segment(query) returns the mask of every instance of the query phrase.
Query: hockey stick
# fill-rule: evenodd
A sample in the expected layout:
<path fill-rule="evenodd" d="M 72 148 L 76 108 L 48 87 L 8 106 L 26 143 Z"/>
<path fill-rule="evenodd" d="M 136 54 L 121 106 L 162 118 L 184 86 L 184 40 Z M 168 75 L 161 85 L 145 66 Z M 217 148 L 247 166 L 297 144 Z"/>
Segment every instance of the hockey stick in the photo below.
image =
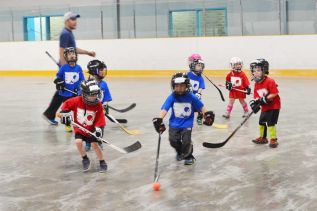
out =
<path fill-rule="evenodd" d="M 220 129 L 227 129 L 228 127 L 228 125 L 226 124 L 219 124 L 213 123 L 213 125 L 211 125 L 215 128 Z"/>
<path fill-rule="evenodd" d="M 64 90 L 71 93 L 75 95 L 78 95 L 78 93 L 74 91 L 70 90 L 66 88 L 63 88 Z"/>
<path fill-rule="evenodd" d="M 124 131 L 128 134 L 131 135 L 136 135 L 141 133 L 137 130 L 129 130 L 120 124 L 111 114 L 106 114 L 111 118 L 112 118 L 113 121 Z"/>
<path fill-rule="evenodd" d="M 45 52 L 57 66 L 60 67 L 60 65 L 53 57 L 48 51 L 45 51 Z"/>
<path fill-rule="evenodd" d="M 135 151 L 141 148 L 142 146 L 140 142 L 138 141 L 131 145 L 124 148 L 122 148 L 118 147 L 103 139 L 95 136 L 95 134 L 88 130 L 89 129 L 84 128 L 78 124 L 73 121 L 71 121 L 71 124 L 75 127 L 76 127 L 86 133 L 107 144 L 112 148 L 120 152 L 125 154 L 128 153 Z M 58 114 L 56 115 L 59 117 L 62 115 Z"/>
<path fill-rule="evenodd" d="M 137 150 L 141 148 L 141 143 L 138 141 L 131 145 L 127 147 L 123 148 L 118 147 L 103 139 L 95 136 L 95 134 L 94 134 L 88 130 L 82 127 L 78 124 L 72 121 L 71 124 L 74 126 L 96 138 L 100 141 L 101 141 L 107 144 L 114 149 L 122 153 L 129 153 Z"/>
<path fill-rule="evenodd" d="M 115 111 L 119 112 L 124 113 L 133 109 L 136 105 L 136 103 L 132 103 L 131 105 L 126 108 L 122 109 L 117 109 L 111 106 L 109 106 L 109 108 Z"/>
<path fill-rule="evenodd" d="M 212 82 L 207 76 L 203 74 L 208 81 L 217 89 L 220 95 L 223 102 L 225 102 L 224 96 L 223 96 L 222 92 L 217 85 Z"/>
<path fill-rule="evenodd" d="M 73 91 L 66 88 L 64 88 L 64 90 L 71 93 L 75 95 L 79 94 L 78 93 Z M 125 119 L 116 119 L 117 122 L 122 123 L 127 123 L 127 120 Z M 115 122 L 112 117 L 108 116 L 110 115 L 105 114 L 108 119 L 112 122 Z"/>
<path fill-rule="evenodd" d="M 240 124 L 230 135 L 224 142 L 218 143 L 212 143 L 204 142 L 203 145 L 204 147 L 209 148 L 219 148 L 225 145 L 233 136 L 241 127 L 251 116 L 254 113 L 253 110 L 248 115 Z"/>
<path fill-rule="evenodd" d="M 247 94 L 247 91 L 241 89 L 233 88 L 231 89 L 237 91 Z M 223 87 L 227 87 L 225 85 L 220 84 L 217 86 Z M 252 94 L 251 92 L 250 94 Z"/>
<path fill-rule="evenodd" d="M 127 119 L 116 119 L 116 121 L 122 124 L 124 124 L 128 122 Z M 111 118 L 113 117 L 111 117 L 107 114 L 105 112 L 105 116 L 112 122 L 115 123 L 115 121 Z"/>
<path fill-rule="evenodd" d="M 161 137 L 161 133 L 159 133 L 158 143 L 157 148 L 156 160 L 155 164 L 154 179 L 154 183 L 158 182 L 159 176 L 160 176 L 158 171 L 159 157 L 160 149 Z"/>

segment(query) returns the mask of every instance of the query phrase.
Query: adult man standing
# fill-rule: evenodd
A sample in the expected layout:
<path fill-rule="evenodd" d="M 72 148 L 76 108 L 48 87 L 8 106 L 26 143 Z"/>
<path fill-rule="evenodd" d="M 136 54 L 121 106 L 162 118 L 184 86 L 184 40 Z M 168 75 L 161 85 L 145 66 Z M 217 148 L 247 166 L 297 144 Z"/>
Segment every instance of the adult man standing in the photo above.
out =
<path fill-rule="evenodd" d="M 77 55 L 78 54 L 85 54 L 90 56 L 95 57 L 96 53 L 93 51 L 88 51 L 77 47 L 76 44 L 74 36 L 72 32 L 72 31 L 76 29 L 77 25 L 77 18 L 81 17 L 79 16 L 81 15 L 71 12 L 66 12 L 64 15 L 65 27 L 62 31 L 60 35 L 60 42 L 59 46 L 60 48 L 59 52 L 60 60 L 60 65 L 62 65 L 66 63 L 66 62 L 63 55 L 64 55 L 64 49 L 68 47 L 72 47 L 76 48 Z"/>
<path fill-rule="evenodd" d="M 64 52 L 65 48 L 67 48 L 72 47 L 76 49 L 76 53 L 79 54 L 84 54 L 88 55 L 92 57 L 95 57 L 96 53 L 93 51 L 89 51 L 79 48 L 76 46 L 76 42 L 73 34 L 72 31 L 76 29 L 77 25 L 77 20 L 80 16 L 81 15 L 71 12 L 67 12 L 64 14 L 64 18 L 65 26 L 60 35 L 59 50 L 59 67 L 60 67 L 67 63 L 65 59 Z M 58 123 L 55 119 L 56 113 L 59 108 L 64 100 L 59 94 L 59 90 L 57 90 L 54 95 L 51 101 L 49 106 L 45 111 L 43 114 L 43 118 L 48 121 L 51 125 L 58 125 Z"/>

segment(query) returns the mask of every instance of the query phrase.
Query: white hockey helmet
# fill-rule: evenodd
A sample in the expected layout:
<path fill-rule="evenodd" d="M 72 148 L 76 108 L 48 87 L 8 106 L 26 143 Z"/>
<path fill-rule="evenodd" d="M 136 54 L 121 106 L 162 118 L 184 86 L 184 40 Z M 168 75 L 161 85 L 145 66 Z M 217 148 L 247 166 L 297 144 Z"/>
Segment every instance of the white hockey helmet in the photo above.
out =
<path fill-rule="evenodd" d="M 237 72 L 241 72 L 243 65 L 243 61 L 238 57 L 233 57 L 232 59 L 231 57 L 230 64 L 231 69 Z M 239 64 L 241 65 L 237 67 L 236 65 L 237 65 Z"/>

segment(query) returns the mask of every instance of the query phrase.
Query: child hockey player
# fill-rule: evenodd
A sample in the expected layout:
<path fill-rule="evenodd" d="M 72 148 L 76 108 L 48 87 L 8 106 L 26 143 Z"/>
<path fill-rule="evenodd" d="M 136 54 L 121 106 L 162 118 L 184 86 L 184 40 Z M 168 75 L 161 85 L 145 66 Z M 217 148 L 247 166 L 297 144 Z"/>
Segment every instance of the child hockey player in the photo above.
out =
<path fill-rule="evenodd" d="M 269 72 L 269 63 L 264 59 L 259 59 L 251 63 L 250 68 L 255 82 L 254 91 L 254 100 L 250 101 L 250 106 L 255 114 L 259 111 L 261 106 L 261 112 L 259 121 L 259 125 L 260 137 L 252 141 L 257 144 L 264 144 L 268 143 L 267 136 L 267 128 L 270 136 L 270 142 L 269 146 L 272 148 L 276 148 L 278 146 L 276 130 L 276 125 L 278 121 L 279 113 L 281 106 L 280 98 L 278 92 L 277 85 L 274 80 L 267 76 Z"/>
<path fill-rule="evenodd" d="M 222 116 L 225 118 L 230 118 L 230 114 L 233 108 L 234 103 L 236 99 L 238 99 L 243 108 L 244 112 L 243 116 L 241 117 L 246 117 L 248 114 L 248 104 L 245 102 L 246 94 L 248 95 L 252 92 L 249 86 L 250 84 L 248 79 L 244 72 L 242 71 L 243 63 L 241 59 L 237 57 L 233 57 L 230 61 L 231 71 L 226 77 L 226 87 L 229 91 L 229 102 L 227 106 L 226 113 Z M 244 93 L 240 91 L 234 90 L 233 88 L 244 90 L 247 92 L 245 93 Z"/>
<path fill-rule="evenodd" d="M 155 128 L 158 133 L 163 133 L 166 129 L 164 124 L 163 119 L 166 115 L 169 109 L 172 109 L 171 115 L 169 121 L 169 137 L 170 145 L 175 149 L 177 154 L 175 159 L 178 161 L 185 160 L 184 163 L 186 165 L 192 165 L 195 161 L 193 154 L 193 147 L 191 139 L 191 136 L 194 118 L 194 111 L 198 111 L 203 113 L 204 117 L 204 124 L 210 126 L 214 123 L 214 113 L 211 111 L 207 111 L 203 104 L 190 90 L 190 82 L 188 76 L 184 73 L 177 73 L 172 77 L 171 84 L 172 92 L 169 96 L 164 103 L 161 108 L 160 116 L 156 118 L 153 118 L 153 123 Z"/>
<path fill-rule="evenodd" d="M 62 65 L 56 75 L 56 79 L 54 81 L 57 91 L 53 97 L 49 106 L 43 114 L 43 116 L 49 123 L 53 125 L 57 125 L 59 123 L 55 119 L 56 113 L 59 108 L 64 101 L 75 96 L 77 96 L 68 91 L 64 90 L 64 88 L 76 93 L 79 89 L 81 81 L 83 81 L 84 77 L 82 69 L 78 64 L 76 64 L 77 60 L 77 56 L 76 49 L 72 47 L 68 47 L 70 48 L 65 48 L 64 53 L 65 60 L 67 61 L 67 64 Z M 70 132 L 71 131 L 71 127 L 66 126 L 65 129 Z"/>
<path fill-rule="evenodd" d="M 103 80 L 104 78 L 107 74 L 107 67 L 104 62 L 103 62 L 99 60 L 93 60 L 89 62 L 87 66 L 88 72 L 97 82 L 101 90 L 101 93 L 100 100 L 104 109 L 105 113 L 107 114 L 109 113 L 108 102 L 112 101 L 112 97 L 109 90 L 107 83 Z M 88 151 L 91 149 L 91 144 L 88 142 L 86 142 L 85 150 Z M 102 144 L 100 141 L 100 146 L 102 149 Z"/>
<path fill-rule="evenodd" d="M 257 59 L 251 62 L 250 65 L 251 77 L 251 81 L 255 80 L 254 79 L 254 76 L 252 72 L 255 67 L 259 62 L 263 62 L 264 68 L 263 66 L 265 75 L 269 75 L 269 65 L 268 61 L 264 60 L 266 59 L 261 58 L 259 59 Z"/>
<path fill-rule="evenodd" d="M 203 89 L 205 89 L 205 83 L 203 78 L 201 75 L 203 71 L 205 66 L 203 61 L 200 55 L 198 54 L 193 54 L 189 57 L 188 58 L 189 67 L 190 71 L 187 74 L 190 80 L 192 93 L 197 96 L 200 101 L 201 99 Z M 198 112 L 197 119 L 197 123 L 198 125 L 202 125 L 203 114 L 200 112 Z"/>
<path fill-rule="evenodd" d="M 102 105 L 98 98 L 100 94 L 100 88 L 95 80 L 90 80 L 86 81 L 83 81 L 80 86 L 82 94 L 79 96 L 70 99 L 64 102 L 62 106 L 61 117 L 61 123 L 66 125 L 70 125 L 72 120 L 73 121 L 88 130 L 94 133 L 96 137 L 103 137 L 103 131 L 106 124 L 103 110 Z M 100 162 L 100 172 L 103 172 L 107 170 L 107 165 L 104 160 L 102 151 L 96 142 L 100 142 L 93 136 L 91 136 L 78 128 L 74 127 L 76 145 L 79 152 L 83 159 L 82 162 L 84 171 L 88 171 L 90 167 L 90 161 L 83 147 L 83 141 L 91 143 Z M 73 117 L 71 120 L 71 112 L 73 112 Z"/>

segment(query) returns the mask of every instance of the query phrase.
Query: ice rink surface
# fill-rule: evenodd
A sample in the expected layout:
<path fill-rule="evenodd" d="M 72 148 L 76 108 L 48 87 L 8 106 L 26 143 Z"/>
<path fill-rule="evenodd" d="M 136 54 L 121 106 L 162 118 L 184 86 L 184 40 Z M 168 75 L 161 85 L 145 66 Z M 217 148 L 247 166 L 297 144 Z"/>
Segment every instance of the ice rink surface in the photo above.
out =
<path fill-rule="evenodd" d="M 192 166 L 184 166 L 182 162 L 175 161 L 175 152 L 169 145 L 166 131 L 162 137 L 160 160 L 160 175 L 161 191 L 153 192 L 152 185 L 158 136 L 152 125 L 152 118 L 158 116 L 161 105 L 170 92 L 170 78 L 141 79 L 125 78 L 112 78 L 107 80 L 113 97 L 112 107 L 123 108 L 135 102 L 136 108 L 124 114 L 112 112 L 115 117 L 128 119 L 127 128 L 132 129 L 139 129 L 143 134 L 135 136 L 128 136 L 114 124 L 108 121 L 104 137 L 120 147 L 128 146 L 138 139 L 144 146 L 138 151 L 124 156 L 105 145 L 104 155 L 110 169 L 105 173 L 98 173 L 98 161 L 93 151 L 88 154 L 94 164 L 88 173 L 82 173 L 81 159 L 75 147 L 73 134 L 65 132 L 63 126 L 50 126 L 41 117 L 54 92 L 53 78 L 39 77 L 0 77 L 0 129 L 0 155 L 0 210 L 174 210 L 317 210 L 317 132 L 316 121 L 317 117 L 316 78 L 275 78 L 279 86 L 282 108 L 277 128 L 279 147 L 271 150 L 267 145 L 255 145 L 250 141 L 258 136 L 258 122 L 259 114 L 254 115 L 223 148 L 209 149 L 202 147 L 202 142 L 223 142 L 242 120 L 242 106 L 235 102 L 231 120 L 226 120 L 221 117 L 225 110 L 226 103 L 222 102 L 216 89 L 206 81 L 207 88 L 203 94 L 203 99 L 208 109 L 216 112 L 216 123 L 228 124 L 229 128 L 223 130 L 205 126 L 195 126 L 193 130 L 194 154 L 198 161 Z M 221 83 L 223 78 L 214 78 L 215 83 Z M 227 99 L 228 92 L 222 89 Z"/>

